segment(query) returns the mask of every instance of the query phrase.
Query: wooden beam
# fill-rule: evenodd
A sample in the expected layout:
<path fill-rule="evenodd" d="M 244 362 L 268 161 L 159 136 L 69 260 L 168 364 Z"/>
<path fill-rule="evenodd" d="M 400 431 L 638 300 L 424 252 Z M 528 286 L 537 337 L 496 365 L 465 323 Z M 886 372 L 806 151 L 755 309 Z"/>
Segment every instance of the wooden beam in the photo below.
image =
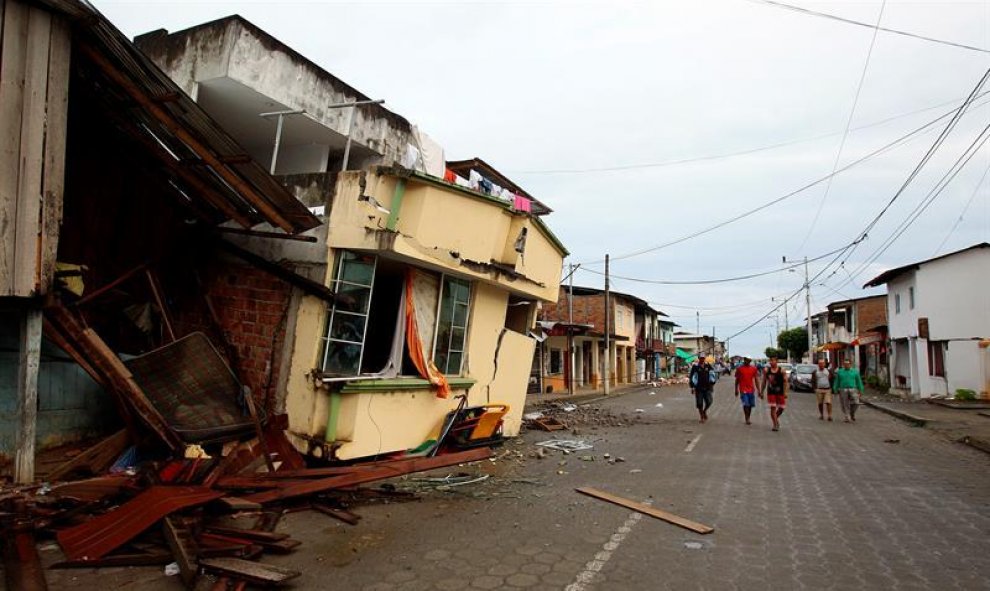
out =
<path fill-rule="evenodd" d="M 690 520 L 656 508 L 620 497 L 589 487 L 576 488 L 575 490 L 580 493 L 624 507 L 632 510 L 673 524 L 700 534 L 709 534 L 713 532 L 714 528 Z"/>
<path fill-rule="evenodd" d="M 86 294 L 72 305 L 76 306 L 83 305 L 125 282 L 136 274 L 147 268 L 151 261 L 146 261 L 130 269 L 123 274 L 112 281 Z"/>
<path fill-rule="evenodd" d="M 331 303 L 336 299 L 334 292 L 324 285 L 289 270 L 254 253 L 224 240 L 216 240 L 217 244 L 225 251 L 292 285 L 301 289 L 308 294 L 319 298 Z"/>
<path fill-rule="evenodd" d="M 31 308 L 26 311 L 21 326 L 18 379 L 17 386 L 18 394 L 17 403 L 18 427 L 15 447 L 15 483 L 26 484 L 33 482 L 35 466 L 35 444 L 37 428 L 38 390 L 38 377 L 40 366 L 40 354 L 43 316 L 40 308 Z"/>
<path fill-rule="evenodd" d="M 174 342 L 176 338 L 171 319 L 171 315 L 166 302 L 162 294 L 162 290 L 156 276 L 150 268 L 146 268 L 145 273 L 151 292 L 157 306 L 158 306 L 162 321 L 170 342 Z"/>
<path fill-rule="evenodd" d="M 293 232 L 294 226 L 285 218 L 253 187 L 239 175 L 235 173 L 216 156 L 213 151 L 187 130 L 185 126 L 176 121 L 170 113 L 154 101 L 125 74 L 107 59 L 105 55 L 86 43 L 80 43 L 80 50 L 96 64 L 110 80 L 117 84 L 145 110 L 205 161 L 218 175 L 275 224 L 287 232 Z"/>
<path fill-rule="evenodd" d="M 208 571 L 237 578 L 241 578 L 253 583 L 264 586 L 281 584 L 290 579 L 299 576 L 300 572 L 260 563 L 233 558 L 214 558 L 201 561 L 201 566 Z"/>
<path fill-rule="evenodd" d="M 131 442 L 126 429 L 122 429 L 116 433 L 108 437 L 55 468 L 47 477 L 48 481 L 57 481 L 71 475 L 81 468 L 86 468 L 90 473 L 97 474 L 106 470 L 126 449 Z"/>
<path fill-rule="evenodd" d="M 294 235 L 275 232 L 259 231 L 221 226 L 216 228 L 217 232 L 250 236 L 254 237 L 280 239 L 314 243 L 318 242 L 317 236 L 303 235 Z"/>

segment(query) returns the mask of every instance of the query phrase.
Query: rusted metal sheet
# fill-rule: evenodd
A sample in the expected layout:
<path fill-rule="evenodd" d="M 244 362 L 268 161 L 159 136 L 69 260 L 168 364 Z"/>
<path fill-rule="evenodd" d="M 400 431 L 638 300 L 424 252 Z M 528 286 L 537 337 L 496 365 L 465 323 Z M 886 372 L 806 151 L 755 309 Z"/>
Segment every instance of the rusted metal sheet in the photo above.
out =
<path fill-rule="evenodd" d="M 130 501 L 107 513 L 80 525 L 57 532 L 57 539 L 70 562 L 99 559 L 132 539 L 168 515 L 179 510 L 208 502 L 221 497 L 223 493 L 196 486 L 152 486 Z"/>
<path fill-rule="evenodd" d="M 58 498 L 70 498 L 88 502 L 98 502 L 121 493 L 124 490 L 135 485 L 135 477 L 126 476 L 113 476 L 99 477 L 62 484 L 53 487 L 50 494 Z"/>

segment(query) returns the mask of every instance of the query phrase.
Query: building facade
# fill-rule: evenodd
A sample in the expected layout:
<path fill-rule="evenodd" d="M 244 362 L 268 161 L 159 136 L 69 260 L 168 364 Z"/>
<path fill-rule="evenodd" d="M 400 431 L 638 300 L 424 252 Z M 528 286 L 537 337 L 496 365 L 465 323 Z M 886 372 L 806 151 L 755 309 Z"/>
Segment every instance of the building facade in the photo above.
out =
<path fill-rule="evenodd" d="M 867 287 L 887 285 L 886 304 L 892 353 L 890 368 L 891 387 L 905 397 L 922 398 L 938 395 L 953 396 L 958 388 L 987 393 L 990 378 L 990 360 L 987 347 L 981 345 L 990 333 L 990 248 L 990 244 L 984 242 L 952 253 L 889 270 L 868 282 Z"/>

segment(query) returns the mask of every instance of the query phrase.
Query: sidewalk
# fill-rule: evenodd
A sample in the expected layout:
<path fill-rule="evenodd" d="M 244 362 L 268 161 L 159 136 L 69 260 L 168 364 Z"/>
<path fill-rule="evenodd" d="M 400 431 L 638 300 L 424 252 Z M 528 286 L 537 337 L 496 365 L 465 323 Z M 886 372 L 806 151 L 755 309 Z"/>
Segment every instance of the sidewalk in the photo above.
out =
<path fill-rule="evenodd" d="M 955 408 L 925 401 L 908 401 L 895 397 L 869 392 L 863 399 L 864 404 L 917 426 L 932 430 L 953 441 L 965 444 L 990 454 L 990 411 L 980 408 Z"/>

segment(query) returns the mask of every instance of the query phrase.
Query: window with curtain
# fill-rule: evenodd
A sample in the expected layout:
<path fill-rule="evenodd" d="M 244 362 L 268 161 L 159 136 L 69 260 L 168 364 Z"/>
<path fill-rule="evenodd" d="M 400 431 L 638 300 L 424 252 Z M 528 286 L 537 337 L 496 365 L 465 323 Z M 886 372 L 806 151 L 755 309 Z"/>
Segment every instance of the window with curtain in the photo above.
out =
<path fill-rule="evenodd" d="M 929 375 L 935 377 L 945 377 L 945 367 L 944 358 L 945 342 L 941 341 L 928 341 L 928 365 Z"/>

